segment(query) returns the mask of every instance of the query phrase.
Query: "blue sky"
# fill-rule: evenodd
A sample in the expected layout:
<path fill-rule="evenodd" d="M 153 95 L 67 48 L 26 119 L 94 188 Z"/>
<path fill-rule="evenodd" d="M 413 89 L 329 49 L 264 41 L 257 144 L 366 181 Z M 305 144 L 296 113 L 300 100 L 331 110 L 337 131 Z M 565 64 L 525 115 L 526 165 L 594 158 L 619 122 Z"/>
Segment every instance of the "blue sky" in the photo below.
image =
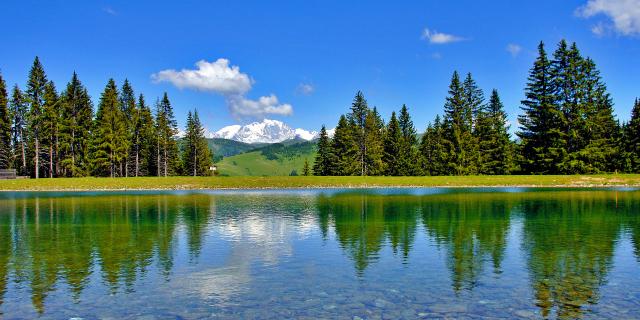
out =
<path fill-rule="evenodd" d="M 640 95 L 640 0 L 445 1 L 180 1 L 18 1 L 8 0 L 1 4 L 0 70 L 9 84 L 24 87 L 28 70 L 35 55 L 39 55 L 49 77 L 62 89 L 75 69 L 89 89 L 95 104 L 109 77 L 121 84 L 126 77 L 151 103 L 166 90 L 170 95 L 181 127 L 188 109 L 198 108 L 207 128 L 214 130 L 226 125 L 267 117 L 284 121 L 292 126 L 316 130 L 323 124 L 333 128 L 340 113 L 346 112 L 356 91 L 362 90 L 371 106 L 377 106 L 385 117 L 405 103 L 409 107 L 419 132 L 441 111 L 452 72 L 471 73 L 485 92 L 497 87 L 502 96 L 511 120 L 515 124 L 528 71 L 535 57 L 535 48 L 542 39 L 551 52 L 561 38 L 577 42 L 583 54 L 595 60 L 612 94 L 619 119 L 627 121 L 634 98 Z"/>

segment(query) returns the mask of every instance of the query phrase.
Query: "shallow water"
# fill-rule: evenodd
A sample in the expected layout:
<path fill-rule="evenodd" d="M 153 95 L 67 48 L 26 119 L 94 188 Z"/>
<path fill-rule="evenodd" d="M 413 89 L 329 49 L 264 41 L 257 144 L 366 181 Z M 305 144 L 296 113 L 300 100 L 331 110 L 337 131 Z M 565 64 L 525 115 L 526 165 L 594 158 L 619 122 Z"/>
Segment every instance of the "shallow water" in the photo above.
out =
<path fill-rule="evenodd" d="M 640 192 L 632 189 L 585 190 L 555 189 L 383 189 L 361 190 L 86 193 L 0 193 L 0 318 L 84 319 L 325 318 L 363 319 L 434 318 L 608 318 L 623 319 L 640 318 Z"/>

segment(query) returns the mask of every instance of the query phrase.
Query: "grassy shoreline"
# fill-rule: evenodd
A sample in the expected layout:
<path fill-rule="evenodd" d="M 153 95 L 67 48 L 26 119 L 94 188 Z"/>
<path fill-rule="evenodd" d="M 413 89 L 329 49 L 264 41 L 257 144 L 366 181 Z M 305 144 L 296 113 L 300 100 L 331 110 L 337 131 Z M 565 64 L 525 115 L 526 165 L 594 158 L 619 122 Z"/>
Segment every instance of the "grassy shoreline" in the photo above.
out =
<path fill-rule="evenodd" d="M 215 190 L 236 189 L 294 189 L 317 188 L 369 188 L 392 187 L 570 187 L 574 188 L 587 187 L 640 187 L 640 174 L 605 174 L 601 175 L 525 176 L 463 176 L 429 177 L 282 177 L 278 176 L 270 177 L 179 177 L 101 178 L 58 178 L 50 179 L 0 180 L 0 191 L 103 191 L 142 190 L 196 190 L 211 189 Z"/>

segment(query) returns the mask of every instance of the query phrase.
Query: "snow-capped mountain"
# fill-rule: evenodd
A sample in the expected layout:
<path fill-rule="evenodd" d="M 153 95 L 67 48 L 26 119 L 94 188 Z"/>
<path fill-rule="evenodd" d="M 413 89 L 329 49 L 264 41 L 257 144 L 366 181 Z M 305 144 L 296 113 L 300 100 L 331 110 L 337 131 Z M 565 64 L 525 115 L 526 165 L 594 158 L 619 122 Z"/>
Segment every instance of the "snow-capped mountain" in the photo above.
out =
<path fill-rule="evenodd" d="M 212 137 L 228 139 L 233 139 L 234 135 L 238 133 L 242 126 L 240 125 L 232 125 L 223 128 L 214 133 L 212 133 Z"/>
<path fill-rule="evenodd" d="M 210 138 L 223 138 L 248 143 L 276 143 L 292 139 L 298 138 L 309 141 L 317 138 L 318 134 L 316 131 L 308 131 L 304 129 L 293 129 L 281 121 L 275 120 L 265 119 L 260 122 L 255 122 L 245 125 L 233 125 L 225 127 L 209 135 Z"/>

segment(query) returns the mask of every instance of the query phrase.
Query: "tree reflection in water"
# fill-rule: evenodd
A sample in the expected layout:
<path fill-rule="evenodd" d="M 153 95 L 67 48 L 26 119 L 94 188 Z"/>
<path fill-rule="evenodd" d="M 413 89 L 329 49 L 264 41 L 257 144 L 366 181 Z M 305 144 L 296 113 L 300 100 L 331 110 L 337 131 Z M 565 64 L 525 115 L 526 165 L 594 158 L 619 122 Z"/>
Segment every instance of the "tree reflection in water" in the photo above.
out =
<path fill-rule="evenodd" d="M 416 262 L 417 257 L 411 256 L 416 244 L 433 246 L 444 253 L 442 261 L 457 299 L 464 299 L 461 292 L 472 292 L 487 281 L 496 281 L 515 265 L 507 265 L 505 258 L 508 246 L 522 253 L 524 265 L 515 266 L 528 274 L 532 296 L 531 305 L 547 318 L 581 318 L 601 300 L 600 292 L 612 269 L 617 244 L 622 238 L 629 239 L 638 261 L 640 256 L 640 192 L 584 191 L 546 191 L 511 193 L 499 192 L 469 192 L 462 190 L 426 195 L 366 192 L 316 192 L 309 195 L 173 194 L 105 194 L 97 196 L 73 195 L 7 197 L 0 199 L 0 311 L 15 287 L 28 289 L 33 309 L 44 315 L 47 297 L 65 289 L 74 302 L 79 302 L 85 289 L 96 285 L 96 279 L 107 288 L 105 294 L 135 294 L 140 280 L 156 274 L 163 282 L 171 282 L 179 249 L 177 240 L 183 237 L 188 263 L 196 267 L 206 254 L 201 251 L 211 239 L 205 235 L 212 232 L 228 246 L 227 259 L 211 268 L 203 267 L 181 279 L 196 281 L 200 275 L 216 282 L 225 269 L 243 273 L 225 279 L 246 279 L 245 288 L 252 291 L 252 262 L 260 261 L 276 272 L 289 260 L 296 259 L 294 241 L 316 241 L 308 233 L 317 232 L 322 242 L 335 241 L 353 264 L 358 278 L 366 282 L 368 268 L 389 252 L 407 265 Z M 326 254 L 322 252 L 306 252 L 308 258 Z M 496 275 L 492 278 L 482 277 L 488 274 Z"/>

